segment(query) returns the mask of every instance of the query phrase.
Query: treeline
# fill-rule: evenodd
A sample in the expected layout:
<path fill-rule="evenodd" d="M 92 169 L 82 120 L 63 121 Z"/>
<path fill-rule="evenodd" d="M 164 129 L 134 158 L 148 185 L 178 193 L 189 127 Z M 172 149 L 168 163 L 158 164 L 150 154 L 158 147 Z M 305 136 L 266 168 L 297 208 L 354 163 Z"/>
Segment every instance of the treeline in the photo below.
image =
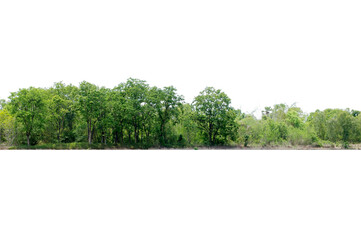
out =
<path fill-rule="evenodd" d="M 264 109 L 261 120 L 250 114 L 246 114 L 232 107 L 230 98 L 223 91 L 207 87 L 196 96 L 191 104 L 184 102 L 183 96 L 178 94 L 173 86 L 161 88 L 149 86 L 145 81 L 131 78 L 112 89 L 97 86 L 85 81 L 81 82 L 79 87 L 58 82 L 49 88 L 34 88 L 22 89 L 11 94 L 8 101 L 0 100 L 0 143 L 16 146 L 31 145 L 78 143 L 96 144 L 136 148 L 167 147 L 174 147 L 179 148 L 201 146 L 242 146 L 303 145 L 322 146 L 326 144 L 341 144 L 344 148 L 348 148 L 349 144 L 361 142 L 361 120 L 360 111 L 353 110 L 329 109 L 306 114 L 298 107 L 293 105 L 278 104 Z"/>

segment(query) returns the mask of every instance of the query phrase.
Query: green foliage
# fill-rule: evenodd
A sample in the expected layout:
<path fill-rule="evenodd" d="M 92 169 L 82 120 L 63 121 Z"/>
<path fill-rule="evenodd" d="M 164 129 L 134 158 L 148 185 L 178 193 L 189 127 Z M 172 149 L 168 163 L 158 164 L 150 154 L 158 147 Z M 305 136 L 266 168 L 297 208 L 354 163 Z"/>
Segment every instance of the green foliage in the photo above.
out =
<path fill-rule="evenodd" d="M 300 108 L 294 108 L 296 107 L 288 109 L 288 110 L 286 114 L 286 122 L 290 125 L 295 128 L 302 129 L 303 129 L 304 125 L 304 117 L 302 112 Z"/>
<path fill-rule="evenodd" d="M 181 112 L 178 119 L 179 119 L 177 124 L 175 124 L 175 130 L 176 134 L 181 134 L 185 142 L 186 147 L 187 146 L 192 146 L 203 143 L 203 139 L 197 125 L 195 121 L 195 113 L 190 104 L 184 104 L 182 108 L 181 107 Z"/>
<path fill-rule="evenodd" d="M 290 127 L 288 130 L 288 141 L 291 145 L 295 146 L 304 145 L 304 146 L 311 145 L 319 145 L 320 141 L 316 134 L 311 127 L 307 126 L 305 126 L 305 127 L 301 129 L 301 128 Z"/>
<path fill-rule="evenodd" d="M 227 144 L 236 137 L 234 135 L 236 128 L 235 122 L 236 116 L 235 110 L 230 106 L 231 102 L 230 98 L 226 94 L 220 90 L 217 90 L 211 87 L 207 87 L 197 96 L 195 98 L 192 104 L 195 112 L 195 120 L 198 126 L 204 137 L 204 141 L 210 145 L 221 144 Z"/>
<path fill-rule="evenodd" d="M 149 89 L 149 85 L 143 80 L 129 78 L 124 86 L 125 98 L 125 109 L 126 121 L 129 143 L 134 142 L 132 143 L 138 144 L 141 140 L 141 134 L 144 133 L 149 136 L 151 131 L 150 127 L 151 125 L 149 116 L 153 114 L 154 109 L 151 107 L 147 101 L 147 97 Z M 131 135 L 133 135 L 133 141 L 131 141 Z"/>
<path fill-rule="evenodd" d="M 75 140 L 73 135 L 72 137 L 72 130 L 74 122 L 76 105 L 75 104 L 78 88 L 71 85 L 67 86 L 61 82 L 53 84 L 55 85 L 47 91 L 48 95 L 47 107 L 48 109 L 47 119 L 49 123 L 48 126 L 48 132 L 52 132 L 55 133 L 55 137 L 51 136 L 50 142 L 53 142 L 55 138 L 57 142 L 67 142 Z"/>
<path fill-rule="evenodd" d="M 22 130 L 25 134 L 27 138 L 27 145 L 30 145 L 30 143 L 35 144 L 37 143 L 42 132 L 45 120 L 46 113 L 45 102 L 45 90 L 38 88 L 31 87 L 27 89 L 21 89 L 17 92 L 11 93 L 9 106 L 10 112 L 14 115 L 16 119 L 22 126 Z"/>
<path fill-rule="evenodd" d="M 316 110 L 318 111 L 310 114 L 308 121 L 314 128 L 319 138 L 323 140 L 327 140 L 333 142 L 357 142 L 361 141 L 360 136 L 361 131 L 359 121 L 359 115 L 347 110 L 335 109 L 327 109 L 323 111 Z"/>
<path fill-rule="evenodd" d="M 6 105 L 6 101 L 4 99 L 0 99 L 0 110 L 3 110 L 4 109 Z"/>
<path fill-rule="evenodd" d="M 15 120 L 13 116 L 11 115 L 7 109 L 1 109 L 0 112 L 0 143 L 6 142 L 6 143 L 11 145 L 14 143 L 15 137 Z"/>
<path fill-rule="evenodd" d="M 322 111 L 318 110 L 307 115 L 297 105 L 278 104 L 265 108 L 260 119 L 232 107 L 230 98 L 223 91 L 207 87 L 196 96 L 191 104 L 185 103 L 183 96 L 178 94 L 176 88 L 171 86 L 161 88 L 149 86 L 144 80 L 129 78 L 125 83 L 121 83 L 113 89 L 102 88 L 83 80 L 79 87 L 58 82 L 48 89 L 30 87 L 10 94 L 9 101 L 0 100 L 0 144 L 12 145 L 16 149 L 114 149 L 183 148 L 197 149 L 206 146 L 241 146 L 245 147 L 274 146 L 305 146 L 331 148 L 353 148 L 353 144 L 361 142 L 361 115 L 359 110 L 326 109 Z"/>
<path fill-rule="evenodd" d="M 261 137 L 263 133 L 263 127 L 261 121 L 257 120 L 253 115 L 247 115 L 247 116 L 239 121 L 239 130 L 240 142 L 243 143 L 244 147 L 246 147 L 250 145 L 250 144 L 255 145 L 259 144 L 260 142 Z"/>
<path fill-rule="evenodd" d="M 152 106 L 156 111 L 156 116 L 158 124 L 157 130 L 160 144 L 163 145 L 168 143 L 167 135 L 166 126 L 171 120 L 176 123 L 180 114 L 183 101 L 183 97 L 178 95 L 175 88 L 171 85 L 170 87 L 166 87 L 162 89 L 152 88 L 149 95 L 151 100 Z"/>
<path fill-rule="evenodd" d="M 287 139 L 288 135 L 288 128 L 284 121 L 278 121 L 271 119 L 265 119 L 263 123 L 263 137 L 261 141 L 263 145 L 276 144 L 280 144 L 284 143 Z"/>
<path fill-rule="evenodd" d="M 78 108 L 81 115 L 86 122 L 87 124 L 87 129 L 88 143 L 91 144 L 93 139 L 96 123 L 97 125 L 98 116 L 100 108 L 99 93 L 99 88 L 96 86 L 92 84 L 85 81 L 83 81 L 80 85 L 79 89 L 78 104 Z"/>

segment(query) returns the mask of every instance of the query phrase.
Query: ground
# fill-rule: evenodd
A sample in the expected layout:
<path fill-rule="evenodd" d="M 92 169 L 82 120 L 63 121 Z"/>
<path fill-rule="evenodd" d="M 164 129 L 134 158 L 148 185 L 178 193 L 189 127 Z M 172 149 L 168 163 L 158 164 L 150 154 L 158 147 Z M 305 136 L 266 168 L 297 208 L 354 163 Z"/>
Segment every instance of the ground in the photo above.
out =
<path fill-rule="evenodd" d="M 0 150 L 5 150 L 9 149 L 9 146 L 4 145 L 0 144 Z"/>
<path fill-rule="evenodd" d="M 301 146 L 264 146 L 266 147 L 258 146 L 245 147 L 241 146 L 225 146 L 203 147 L 176 148 L 150 148 L 150 150 L 343 150 L 342 145 L 328 145 L 322 147 L 310 146 L 305 146 L 299 145 Z M 38 150 L 43 149 L 65 149 L 63 150 L 70 149 L 93 149 L 116 150 L 126 150 L 135 149 L 137 148 L 114 147 L 95 145 L 91 147 L 83 145 L 74 147 L 75 148 L 70 148 L 66 145 L 60 145 L 56 144 L 50 145 L 46 145 L 32 146 L 29 148 L 27 146 L 13 147 L 0 144 L 0 150 L 16 149 L 34 149 Z M 348 149 L 355 150 L 361 150 L 361 144 L 350 144 Z"/>

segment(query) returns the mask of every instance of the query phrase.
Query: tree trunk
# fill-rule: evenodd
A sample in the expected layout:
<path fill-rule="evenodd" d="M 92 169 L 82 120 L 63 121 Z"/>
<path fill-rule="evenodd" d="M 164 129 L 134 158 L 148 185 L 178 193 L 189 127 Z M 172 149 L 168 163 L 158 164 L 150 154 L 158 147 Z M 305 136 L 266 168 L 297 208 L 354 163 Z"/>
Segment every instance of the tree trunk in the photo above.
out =
<path fill-rule="evenodd" d="M 58 143 L 60 143 L 60 136 L 61 132 L 59 131 L 61 131 L 59 127 L 57 138 L 58 139 Z"/>
<path fill-rule="evenodd" d="M 214 131 L 213 132 L 214 127 L 213 129 L 213 125 L 214 124 L 210 123 L 209 128 L 209 144 L 212 145 L 214 144 L 212 136 Z"/>
<path fill-rule="evenodd" d="M 105 132 L 103 130 L 102 133 L 102 141 L 101 139 L 102 144 L 105 144 L 106 142 L 105 136 Z"/>
<path fill-rule="evenodd" d="M 27 145 L 30 146 L 30 134 L 27 134 Z"/>
<path fill-rule="evenodd" d="M 60 143 L 61 128 L 61 122 L 59 119 L 58 126 L 58 136 L 57 134 L 58 143 Z"/>
<path fill-rule="evenodd" d="M 138 141 L 138 137 L 137 128 L 135 124 L 134 129 L 134 133 L 135 143 L 139 142 Z"/>
<path fill-rule="evenodd" d="M 92 137 L 91 124 L 91 119 L 88 123 L 88 142 L 90 145 L 92 141 Z"/>
<path fill-rule="evenodd" d="M 119 143 L 119 137 L 118 132 L 116 129 L 114 134 L 115 136 L 114 140 L 115 138 L 114 143 L 117 144 Z"/>
<path fill-rule="evenodd" d="M 161 144 L 164 145 L 165 143 L 165 135 L 164 128 L 164 124 L 162 121 L 161 126 Z"/>
<path fill-rule="evenodd" d="M 124 143 L 123 134 L 123 129 L 122 127 L 120 131 L 120 135 L 121 145 L 125 144 Z"/>
<path fill-rule="evenodd" d="M 116 144 L 118 143 L 118 133 L 115 129 L 115 132 L 113 128 L 112 132 L 113 134 L 113 141 L 114 139 L 113 143 Z"/>
<path fill-rule="evenodd" d="M 93 138 L 94 138 L 95 134 L 95 128 L 94 123 L 91 131 L 91 143 Z"/>
<path fill-rule="evenodd" d="M 164 143 L 167 143 L 167 138 L 166 134 L 165 127 L 163 127 L 164 135 L 163 139 Z"/>
<path fill-rule="evenodd" d="M 143 138 L 144 140 L 144 125 L 143 127 L 140 131 L 140 135 L 139 133 L 140 137 L 140 142 L 143 143 L 144 143 Z"/>
<path fill-rule="evenodd" d="M 209 143 L 209 145 L 212 145 L 212 131 L 211 126 L 208 131 Z"/>
<path fill-rule="evenodd" d="M 150 138 L 148 137 L 150 137 L 150 133 L 149 129 L 147 129 L 146 134 L 147 143 L 149 146 L 150 142 Z"/>
<path fill-rule="evenodd" d="M 91 144 L 92 142 L 92 133 L 90 130 L 88 133 L 88 144 Z"/>

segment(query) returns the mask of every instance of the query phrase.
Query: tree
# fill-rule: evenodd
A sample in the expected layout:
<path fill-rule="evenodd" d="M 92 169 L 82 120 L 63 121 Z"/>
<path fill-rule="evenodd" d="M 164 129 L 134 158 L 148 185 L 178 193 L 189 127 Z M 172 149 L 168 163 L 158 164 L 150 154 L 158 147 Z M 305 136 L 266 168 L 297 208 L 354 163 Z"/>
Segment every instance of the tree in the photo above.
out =
<path fill-rule="evenodd" d="M 110 99 L 110 90 L 106 88 L 103 87 L 99 89 L 99 101 L 100 107 L 98 113 L 98 128 L 100 132 L 101 136 L 101 143 L 106 145 L 107 141 L 107 129 L 111 126 L 110 105 L 111 104 Z"/>
<path fill-rule="evenodd" d="M 233 131 L 235 118 L 234 109 L 230 106 L 231 102 L 230 98 L 226 94 L 220 90 L 217 90 L 212 87 L 207 87 L 196 96 L 192 104 L 195 110 L 195 119 L 199 127 L 204 134 L 206 138 L 209 145 L 213 145 L 219 142 L 223 142 L 223 143 L 227 140 L 227 136 Z"/>
<path fill-rule="evenodd" d="M 123 146 L 124 140 L 124 135 L 126 120 L 126 111 L 127 109 L 126 104 L 126 100 L 124 88 L 124 84 L 122 83 L 115 87 L 109 94 L 109 102 L 110 118 L 111 116 L 110 122 L 112 129 L 113 139 L 113 143 L 118 144 L 120 140 L 120 142 Z"/>
<path fill-rule="evenodd" d="M 282 142 L 286 140 L 287 140 L 288 134 L 288 128 L 285 122 L 280 120 L 278 121 L 274 119 L 270 118 L 263 120 L 263 129 L 262 133 L 263 137 L 263 144 L 278 143 Z"/>
<path fill-rule="evenodd" d="M 6 101 L 4 99 L 0 99 L 0 110 L 4 109 L 5 105 L 6 105 Z"/>
<path fill-rule="evenodd" d="M 191 105 L 187 103 L 186 103 L 182 105 L 181 112 L 179 116 L 179 120 L 177 125 L 178 133 L 183 136 L 187 144 L 188 145 L 192 146 L 198 144 L 200 141 L 200 134 L 201 134 L 197 125 L 195 121 L 194 122 L 195 116 L 195 112 Z"/>
<path fill-rule="evenodd" d="M 361 112 L 361 111 L 357 110 L 351 110 L 351 115 L 355 117 L 359 116 Z"/>
<path fill-rule="evenodd" d="M 262 126 L 261 121 L 257 120 L 255 116 L 251 115 L 245 115 L 244 117 L 239 120 L 240 125 L 239 129 L 239 133 L 242 143 L 243 141 L 244 147 L 246 147 L 251 143 L 258 143 L 260 140 L 261 135 L 262 131 Z"/>
<path fill-rule="evenodd" d="M 0 111 L 0 142 L 1 144 L 4 139 L 8 144 L 13 144 L 15 132 L 15 128 L 14 123 L 15 125 L 15 120 L 13 116 L 11 115 L 7 109 L 3 109 L 1 110 Z"/>
<path fill-rule="evenodd" d="M 320 139 L 325 140 L 326 138 L 326 117 L 324 112 L 319 110 L 315 110 L 317 111 L 310 113 L 309 118 L 308 116 L 307 121 L 310 125 L 315 131 L 317 135 Z"/>
<path fill-rule="evenodd" d="M 95 85 L 84 81 L 80 83 L 79 94 L 78 100 L 79 110 L 81 114 L 85 120 L 87 124 L 87 129 L 88 143 L 91 144 L 92 142 L 96 127 L 101 106 L 100 95 L 99 88 Z"/>
<path fill-rule="evenodd" d="M 140 137 L 140 133 L 142 126 L 142 122 L 144 106 L 146 102 L 146 97 L 149 90 L 149 85 L 143 80 L 129 78 L 125 84 L 124 87 L 125 94 L 127 123 L 133 128 L 134 137 L 134 141 L 136 144 L 139 143 Z M 128 129 L 129 138 L 131 129 Z"/>
<path fill-rule="evenodd" d="M 290 125 L 295 128 L 301 128 L 301 130 L 304 126 L 304 115 L 301 109 L 297 107 L 294 106 L 287 109 L 286 118 L 286 122 Z"/>
<path fill-rule="evenodd" d="M 354 127 L 354 120 L 353 116 L 348 112 L 344 111 L 338 114 L 338 120 L 340 127 L 341 125 L 342 133 L 342 141 L 345 143 L 350 141 L 352 135 L 352 131 Z"/>
<path fill-rule="evenodd" d="M 157 121 L 159 125 L 159 140 L 162 145 L 166 144 L 167 142 L 166 130 L 165 128 L 166 126 L 172 118 L 176 118 L 180 112 L 180 108 L 183 102 L 183 96 L 179 96 L 176 92 L 178 90 L 172 86 L 168 86 L 170 87 L 165 87 L 161 89 L 155 87 L 151 89 L 151 93 L 150 97 L 153 101 L 155 110 L 156 108 L 157 117 Z"/>
<path fill-rule="evenodd" d="M 15 117 L 22 125 L 26 135 L 28 147 L 30 145 L 30 141 L 34 131 L 40 130 L 42 128 L 44 121 L 45 109 L 44 90 L 42 89 L 31 87 L 27 89 L 21 89 L 17 92 L 11 93 L 9 107 L 11 112 Z"/>
<path fill-rule="evenodd" d="M 50 95 L 48 102 L 48 106 L 49 112 L 48 116 L 51 123 L 55 126 L 56 130 L 57 140 L 59 142 L 61 141 L 61 137 L 65 127 L 65 123 L 67 114 L 71 111 L 72 105 L 73 104 L 70 93 L 71 89 L 66 86 L 61 82 L 55 83 L 53 87 L 49 89 Z"/>

